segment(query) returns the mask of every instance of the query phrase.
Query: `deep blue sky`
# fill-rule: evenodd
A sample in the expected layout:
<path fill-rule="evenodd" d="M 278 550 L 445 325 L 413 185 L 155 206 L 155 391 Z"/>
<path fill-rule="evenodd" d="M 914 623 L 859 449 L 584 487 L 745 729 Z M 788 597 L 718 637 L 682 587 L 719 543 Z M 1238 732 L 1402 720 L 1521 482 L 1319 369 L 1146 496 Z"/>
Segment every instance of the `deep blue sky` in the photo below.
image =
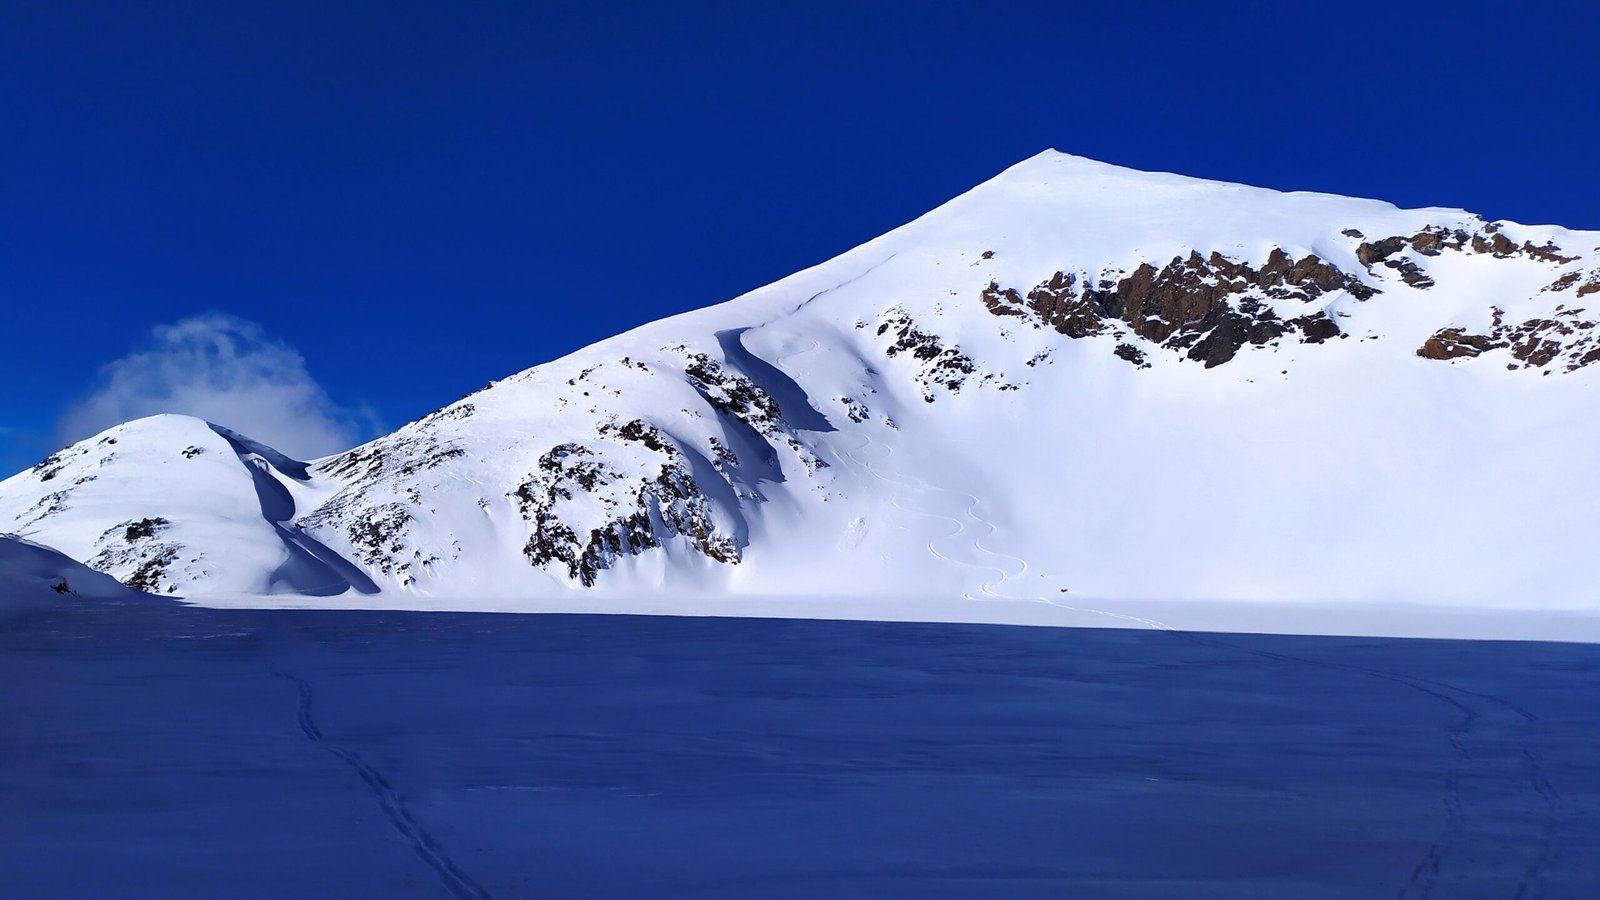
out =
<path fill-rule="evenodd" d="M 1048 146 L 1124 165 L 1279 187 L 1381 197 L 1405 205 L 1459 205 L 1495 218 L 1599 228 L 1600 15 L 1594 3 L 1310 4 L 1177 3 L 809 3 L 239 4 L 12 3 L 0 7 L 0 458 L 9 472 L 52 450 L 62 412 L 94 391 L 101 367 L 145 343 L 152 327 L 211 310 L 246 318 L 297 350 L 336 404 L 365 408 L 392 428 L 485 383 L 654 318 L 725 299 L 831 256 L 895 226 Z"/>

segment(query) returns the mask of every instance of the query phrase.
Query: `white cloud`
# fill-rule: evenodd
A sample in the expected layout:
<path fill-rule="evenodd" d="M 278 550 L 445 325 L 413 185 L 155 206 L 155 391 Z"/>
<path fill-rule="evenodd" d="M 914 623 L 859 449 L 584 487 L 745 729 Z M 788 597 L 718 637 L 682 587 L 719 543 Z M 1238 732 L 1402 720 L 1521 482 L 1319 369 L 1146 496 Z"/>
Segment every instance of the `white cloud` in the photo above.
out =
<path fill-rule="evenodd" d="M 376 432 L 371 412 L 357 412 L 337 406 L 307 372 L 303 358 L 293 348 L 266 335 L 258 324 L 225 314 L 209 313 L 154 328 L 148 346 L 104 366 L 99 386 L 89 398 L 68 410 L 58 424 L 58 436 L 65 442 L 76 441 L 126 420 L 162 413 L 180 413 L 196 416 L 229 428 L 298 458 L 311 458 L 348 449 Z"/>

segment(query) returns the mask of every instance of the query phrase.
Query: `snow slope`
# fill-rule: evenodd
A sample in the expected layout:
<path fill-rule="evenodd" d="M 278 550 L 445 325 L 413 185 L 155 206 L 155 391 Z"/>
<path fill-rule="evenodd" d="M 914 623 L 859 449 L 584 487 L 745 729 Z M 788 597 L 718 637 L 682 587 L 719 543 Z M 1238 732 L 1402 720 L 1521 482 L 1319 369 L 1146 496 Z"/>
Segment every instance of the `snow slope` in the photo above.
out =
<path fill-rule="evenodd" d="M 144 597 L 140 593 L 127 587 L 108 575 L 92 570 L 57 551 L 7 534 L 0 534 L 0 584 L 6 587 L 0 594 L 0 616 L 23 611 L 43 610 L 82 599 L 101 600 L 128 600 Z"/>
<path fill-rule="evenodd" d="M 215 602 L 307 602 L 371 606 L 736 611 L 763 598 L 839 598 L 845 614 L 917 618 L 920 604 L 981 621 L 1017 600 L 1075 607 L 1096 603 L 1424 604 L 1442 608 L 1600 612 L 1592 572 L 1600 336 L 1584 304 L 1600 300 L 1600 233 L 1487 221 L 1458 209 L 1403 210 L 1379 201 L 1270 190 L 1129 170 L 1047 151 L 885 236 L 731 302 L 662 320 L 512 376 L 359 449 L 304 465 L 196 420 L 167 416 L 120 425 L 0 484 L 0 525 L 147 589 Z"/>

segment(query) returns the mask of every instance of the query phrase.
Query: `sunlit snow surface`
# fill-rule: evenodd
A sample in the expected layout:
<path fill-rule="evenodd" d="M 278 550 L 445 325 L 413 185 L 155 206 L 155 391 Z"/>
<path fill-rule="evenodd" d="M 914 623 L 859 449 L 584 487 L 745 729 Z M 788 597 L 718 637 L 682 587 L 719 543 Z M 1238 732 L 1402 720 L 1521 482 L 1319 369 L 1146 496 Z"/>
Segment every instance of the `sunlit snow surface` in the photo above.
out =
<path fill-rule="evenodd" d="M 85 600 L 55 609 L 12 611 L 0 636 L 0 883 L 8 896 L 47 897 L 941 897 L 1583 897 L 1600 883 L 1599 649 L 1595 645 L 1197 634 L 1180 632 L 785 620 L 379 612 L 217 610 Z"/>
<path fill-rule="evenodd" d="M 209 605 L 565 610 L 800 615 L 837 597 L 859 598 L 836 617 L 1013 620 L 1008 610 L 1056 601 L 1103 610 L 1160 601 L 1171 614 L 1126 613 L 1211 630 L 1265 630 L 1257 617 L 1205 620 L 1196 612 L 1242 603 L 1308 623 L 1336 605 L 1425 605 L 1445 619 L 1492 610 L 1593 616 L 1599 365 L 1533 364 L 1507 346 L 1453 359 L 1422 358 L 1417 351 L 1446 327 L 1483 337 L 1500 309 L 1507 324 L 1545 321 L 1564 348 L 1600 335 L 1600 233 L 1484 220 L 1457 209 L 1402 210 L 1384 202 L 1260 189 L 1127 169 L 1045 152 L 889 234 L 735 300 L 650 324 L 506 378 L 351 453 L 300 464 L 196 419 L 165 415 L 119 425 L 0 483 L 0 527 L 122 580 Z M 1075 338 L 1023 315 L 996 315 L 983 298 L 992 286 L 1026 293 L 1061 274 L 1102 280 L 1198 255 L 1264 268 L 1276 251 L 1285 260 L 1319 259 L 1379 293 L 1335 289 L 1310 299 L 1258 297 L 1281 320 L 1316 313 L 1344 336 L 1308 344 L 1293 335 L 1250 346 L 1213 369 L 1112 319 L 1100 333 Z M 601 304 L 648 294 L 652 285 L 557 269 L 528 315 L 484 327 L 536 327 L 538 303 Z M 1419 234 L 1508 240 L 1509 253 L 1417 249 Z M 1432 633 L 1381 614 L 1365 617 L 1381 632 Z M 1411 241 L 1383 263 L 1366 241 Z M 1117 354 L 1124 345 L 1148 358 L 1147 368 Z M 1333 620 L 1308 630 L 1353 631 Z"/>

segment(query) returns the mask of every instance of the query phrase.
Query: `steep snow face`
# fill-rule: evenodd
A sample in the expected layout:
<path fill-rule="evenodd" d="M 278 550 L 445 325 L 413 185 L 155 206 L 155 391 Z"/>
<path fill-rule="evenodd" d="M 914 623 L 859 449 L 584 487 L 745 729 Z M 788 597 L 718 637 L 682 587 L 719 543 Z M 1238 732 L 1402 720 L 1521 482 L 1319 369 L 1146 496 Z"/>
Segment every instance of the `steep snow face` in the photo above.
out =
<path fill-rule="evenodd" d="M 1394 601 L 1593 610 L 1585 562 L 1593 536 L 1596 372 L 1600 234 L 1488 221 L 1455 209 L 1402 210 L 1378 201 L 1274 191 L 1122 169 L 1051 152 L 1031 159 L 913 222 L 828 262 L 721 305 L 663 320 L 506 379 L 371 444 L 299 467 L 238 436 L 172 417 L 122 425 L 0 485 L 0 524 L 127 580 L 166 555 L 158 587 L 190 595 L 379 589 L 409 605 L 573 594 L 644 598 L 777 596 L 926 597 L 1083 603 L 1080 598 Z"/>

